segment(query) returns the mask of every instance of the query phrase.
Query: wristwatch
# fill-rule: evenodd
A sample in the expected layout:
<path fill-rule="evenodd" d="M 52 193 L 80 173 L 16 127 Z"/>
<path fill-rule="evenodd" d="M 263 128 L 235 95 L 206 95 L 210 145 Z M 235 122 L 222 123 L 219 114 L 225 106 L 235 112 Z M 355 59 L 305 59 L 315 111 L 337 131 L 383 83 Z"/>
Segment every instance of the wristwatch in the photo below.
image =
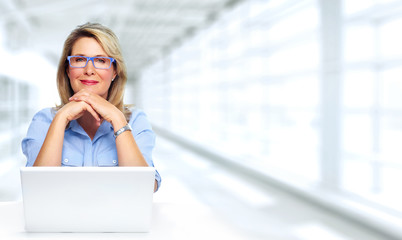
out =
<path fill-rule="evenodd" d="M 118 136 L 124 132 L 127 131 L 132 131 L 132 129 L 130 125 L 128 124 L 126 125 L 115 132 L 114 133 L 114 137 L 117 138 L 117 136 Z"/>

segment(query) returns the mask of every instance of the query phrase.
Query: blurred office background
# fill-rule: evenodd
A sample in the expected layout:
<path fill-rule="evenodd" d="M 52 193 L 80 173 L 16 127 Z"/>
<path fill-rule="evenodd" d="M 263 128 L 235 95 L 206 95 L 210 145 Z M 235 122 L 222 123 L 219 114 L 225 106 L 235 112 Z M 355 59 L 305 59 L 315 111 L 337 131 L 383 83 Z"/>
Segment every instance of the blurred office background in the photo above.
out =
<path fill-rule="evenodd" d="M 33 114 L 41 108 L 53 106 L 59 101 L 55 82 L 56 68 L 65 38 L 75 26 L 89 21 L 101 23 L 113 29 L 120 39 L 128 68 L 129 80 L 126 92 L 126 102 L 134 103 L 146 112 L 158 136 L 154 160 L 164 179 L 158 199 L 180 199 L 171 195 L 189 196 L 215 209 L 231 223 L 259 239 L 311 239 L 402 239 L 402 69 L 402 2 L 397 0 L 167 0 L 101 1 L 0 0 L 0 200 L 6 201 L 19 199 L 18 167 L 25 163 L 19 146 Z M 274 232 L 273 225 L 286 230 L 296 219 L 301 227 L 293 231 Z M 278 206 L 283 196 L 294 207 Z"/>

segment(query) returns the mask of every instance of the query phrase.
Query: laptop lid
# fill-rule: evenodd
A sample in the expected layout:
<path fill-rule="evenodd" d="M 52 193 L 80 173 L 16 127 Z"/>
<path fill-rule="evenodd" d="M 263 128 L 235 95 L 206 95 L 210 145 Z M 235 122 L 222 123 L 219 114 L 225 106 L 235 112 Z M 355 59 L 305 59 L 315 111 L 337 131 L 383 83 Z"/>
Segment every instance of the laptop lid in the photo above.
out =
<path fill-rule="evenodd" d="M 22 191 L 26 230 L 30 232 L 149 232 L 152 216 L 152 205 L 155 176 L 155 169 L 151 167 L 81 167 L 77 168 L 61 167 L 22 167 L 20 171 L 21 177 Z"/>

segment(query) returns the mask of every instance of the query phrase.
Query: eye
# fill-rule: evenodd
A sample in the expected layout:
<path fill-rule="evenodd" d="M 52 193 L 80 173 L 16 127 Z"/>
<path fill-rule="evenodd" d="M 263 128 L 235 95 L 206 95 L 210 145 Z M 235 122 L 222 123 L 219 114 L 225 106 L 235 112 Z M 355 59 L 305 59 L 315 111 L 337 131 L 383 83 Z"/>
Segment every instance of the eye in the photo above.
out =
<path fill-rule="evenodd" d="M 84 57 L 74 57 L 73 60 L 75 62 L 85 62 L 88 60 Z"/>
<path fill-rule="evenodd" d="M 105 64 L 106 63 L 108 59 L 104 58 L 95 58 L 95 61 L 98 63 Z"/>

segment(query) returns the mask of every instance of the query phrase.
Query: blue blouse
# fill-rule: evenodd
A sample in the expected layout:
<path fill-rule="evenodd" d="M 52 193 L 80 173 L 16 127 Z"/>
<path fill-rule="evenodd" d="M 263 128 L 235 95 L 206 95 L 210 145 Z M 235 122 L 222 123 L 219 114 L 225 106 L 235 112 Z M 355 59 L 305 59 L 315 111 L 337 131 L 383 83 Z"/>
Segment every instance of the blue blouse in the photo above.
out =
<path fill-rule="evenodd" d="M 62 166 L 78 167 L 83 166 L 94 166 L 109 167 L 118 166 L 118 160 L 113 127 L 109 122 L 103 121 L 97 131 L 93 139 L 91 139 L 77 121 L 73 120 L 66 129 L 63 143 L 62 156 Z M 30 125 L 26 136 L 22 141 L 22 150 L 27 159 L 26 166 L 33 166 L 33 165 L 42 146 L 51 123 L 56 113 L 54 109 L 50 108 L 46 108 L 35 114 Z M 152 157 L 152 153 L 155 143 L 155 135 L 149 122 L 148 121 L 144 112 L 138 109 L 132 109 L 132 114 L 129 123 L 132 128 L 132 133 L 136 142 L 148 165 L 154 167 Z M 154 175 L 159 187 L 161 182 L 161 178 L 157 170 Z"/>

